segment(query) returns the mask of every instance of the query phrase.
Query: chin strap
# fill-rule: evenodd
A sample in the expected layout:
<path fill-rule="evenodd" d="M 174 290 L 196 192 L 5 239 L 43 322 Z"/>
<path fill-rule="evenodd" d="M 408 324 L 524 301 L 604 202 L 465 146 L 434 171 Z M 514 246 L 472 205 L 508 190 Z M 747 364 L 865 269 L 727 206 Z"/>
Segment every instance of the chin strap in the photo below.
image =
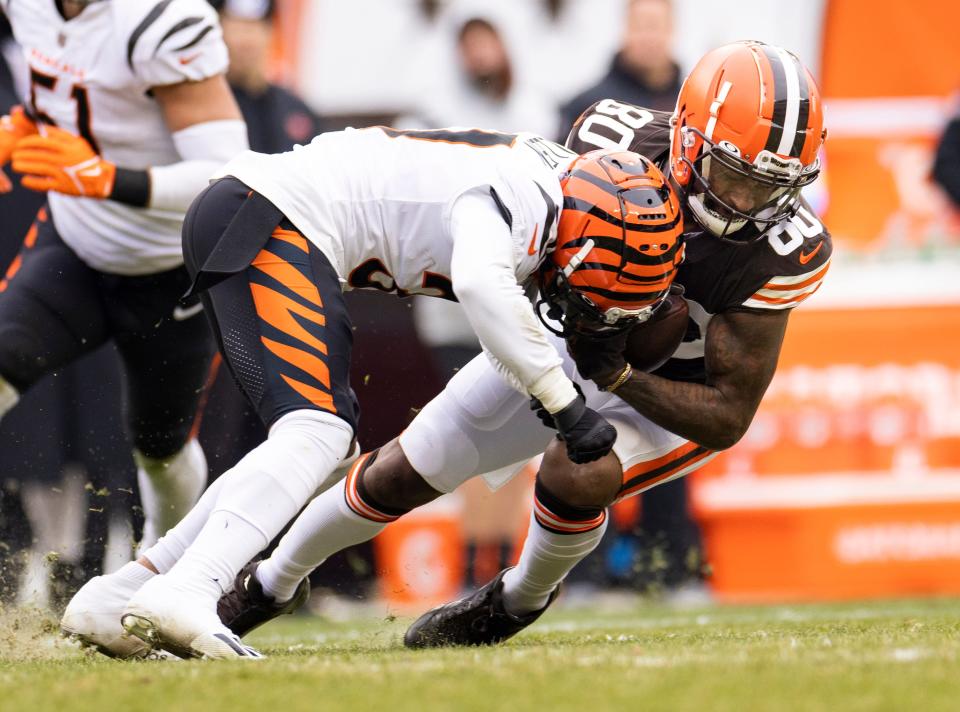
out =
<path fill-rule="evenodd" d="M 552 333 L 565 339 L 569 334 L 569 330 L 564 326 L 563 321 L 564 314 L 562 308 L 558 305 L 552 302 L 547 301 L 542 295 L 534 304 L 534 309 L 537 316 L 545 328 Z M 552 322 L 556 322 L 561 324 L 561 328 L 557 329 Z M 542 313 L 544 304 L 547 307 L 546 316 Z"/>

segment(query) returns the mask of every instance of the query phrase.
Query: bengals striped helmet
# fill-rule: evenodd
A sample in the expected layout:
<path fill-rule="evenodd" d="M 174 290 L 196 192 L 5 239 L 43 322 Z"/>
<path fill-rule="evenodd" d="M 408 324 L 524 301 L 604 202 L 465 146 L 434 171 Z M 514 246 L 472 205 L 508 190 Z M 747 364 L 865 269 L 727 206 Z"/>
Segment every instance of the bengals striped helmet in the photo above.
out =
<path fill-rule="evenodd" d="M 799 207 L 799 189 L 815 180 L 819 172 L 818 152 L 825 137 L 820 93 L 811 74 L 791 52 L 753 40 L 725 45 L 706 54 L 689 74 L 682 87 L 673 119 L 670 155 L 670 172 L 684 194 L 694 217 L 713 234 L 739 243 L 763 236 L 767 228 L 793 215 Z M 758 230 L 746 232 L 751 237 L 738 239 L 736 232 L 751 222 Z"/>
<path fill-rule="evenodd" d="M 556 244 L 541 273 L 541 296 L 549 307 L 548 316 L 562 324 L 559 330 L 544 322 L 556 333 L 616 331 L 649 318 L 666 297 L 683 256 L 683 219 L 678 197 L 660 170 L 649 160 L 635 153 L 623 151 L 599 150 L 582 155 L 573 162 L 562 180 L 563 206 L 559 220 Z"/>

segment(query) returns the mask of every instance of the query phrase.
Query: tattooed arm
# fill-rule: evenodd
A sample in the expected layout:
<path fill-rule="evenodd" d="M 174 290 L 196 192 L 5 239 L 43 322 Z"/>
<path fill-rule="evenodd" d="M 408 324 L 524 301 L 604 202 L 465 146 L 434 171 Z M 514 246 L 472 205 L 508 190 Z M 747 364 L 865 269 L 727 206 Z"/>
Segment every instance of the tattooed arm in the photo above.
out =
<path fill-rule="evenodd" d="M 710 322 L 705 341 L 706 384 L 677 382 L 638 371 L 623 385 L 616 390 L 616 394 L 640 413 L 662 427 L 709 449 L 726 449 L 736 443 L 745 433 L 774 374 L 790 310 L 763 312 L 734 311 L 717 314 Z"/>

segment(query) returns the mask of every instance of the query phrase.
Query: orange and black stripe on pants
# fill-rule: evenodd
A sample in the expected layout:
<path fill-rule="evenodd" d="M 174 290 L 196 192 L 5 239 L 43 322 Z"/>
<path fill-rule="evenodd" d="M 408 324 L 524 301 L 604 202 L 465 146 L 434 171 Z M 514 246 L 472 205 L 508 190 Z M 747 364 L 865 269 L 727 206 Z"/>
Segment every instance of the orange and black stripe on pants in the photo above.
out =
<path fill-rule="evenodd" d="M 24 252 L 31 250 L 35 246 L 38 234 L 39 224 L 47 221 L 48 217 L 46 207 L 41 207 L 37 214 L 35 221 L 33 222 L 26 235 L 19 254 L 14 258 L 8 267 L 4 276 L 0 281 L 0 292 L 6 291 L 9 283 L 19 271 L 22 265 Z"/>
<path fill-rule="evenodd" d="M 639 493 L 661 483 L 689 473 L 700 467 L 718 453 L 688 441 L 662 456 L 636 464 L 626 469 L 623 474 L 623 484 L 616 499 L 620 500 Z"/>
<path fill-rule="evenodd" d="M 263 401 L 258 407 L 267 425 L 285 413 L 304 408 L 320 409 L 339 416 L 355 427 L 356 406 L 349 387 L 349 365 L 352 342 L 352 330 L 336 272 L 321 252 L 296 230 L 278 227 L 246 271 L 257 320 L 260 357 L 263 368 Z M 250 355 L 232 352 L 231 342 L 225 332 L 224 307 L 214 296 L 215 310 L 221 333 L 221 342 L 232 367 Z"/>

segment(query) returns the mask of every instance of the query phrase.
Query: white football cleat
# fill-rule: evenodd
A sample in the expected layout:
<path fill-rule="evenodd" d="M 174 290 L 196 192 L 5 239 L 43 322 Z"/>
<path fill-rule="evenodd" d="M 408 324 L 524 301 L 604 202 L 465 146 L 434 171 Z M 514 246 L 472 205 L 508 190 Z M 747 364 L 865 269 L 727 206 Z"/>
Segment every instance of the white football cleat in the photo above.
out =
<path fill-rule="evenodd" d="M 136 592 L 140 584 L 116 575 L 101 575 L 93 578 L 81 587 L 69 602 L 60 622 L 61 630 L 65 636 L 78 642 L 84 647 L 91 647 L 106 656 L 123 659 L 176 659 L 173 655 L 161 650 L 155 650 L 138 638 L 127 633 L 121 625 L 121 616 L 131 596 Z"/>
<path fill-rule="evenodd" d="M 246 645 L 221 622 L 215 611 L 199 605 L 194 597 L 169 585 L 164 576 L 158 575 L 142 586 L 128 602 L 121 617 L 122 627 L 129 633 L 138 638 L 151 648 L 160 648 L 182 658 L 232 659 L 260 659 L 265 657 L 256 650 Z"/>

